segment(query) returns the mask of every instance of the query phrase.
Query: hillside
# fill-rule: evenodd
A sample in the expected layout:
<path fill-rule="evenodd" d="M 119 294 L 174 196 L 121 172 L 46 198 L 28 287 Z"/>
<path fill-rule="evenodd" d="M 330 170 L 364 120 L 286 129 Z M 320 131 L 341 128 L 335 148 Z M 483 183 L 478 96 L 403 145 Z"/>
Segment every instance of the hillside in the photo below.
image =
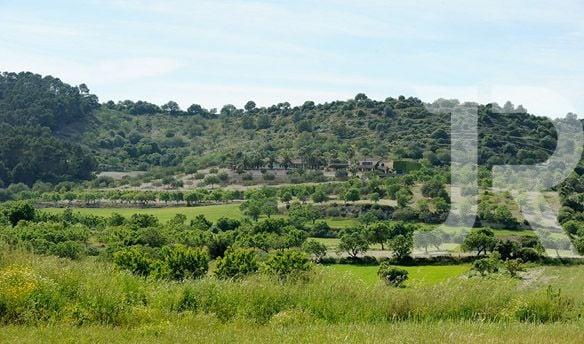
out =
<path fill-rule="evenodd" d="M 72 87 L 51 76 L 43 77 L 30 73 L 3 73 L 0 84 L 0 124 L 3 128 L 0 146 L 0 178 L 4 183 L 23 182 L 30 185 L 37 180 L 52 182 L 86 179 L 95 171 L 147 171 L 158 167 L 174 172 L 192 172 L 209 166 L 232 167 L 240 169 L 258 168 L 279 161 L 301 161 L 308 169 L 320 169 L 331 163 L 344 163 L 364 158 L 407 159 L 421 160 L 438 167 L 449 163 L 449 114 L 454 106 L 475 106 L 452 100 L 440 100 L 428 105 L 415 98 L 389 97 L 381 102 L 359 93 L 354 99 L 319 104 L 307 100 L 302 106 L 291 107 L 287 102 L 259 108 L 250 100 L 243 110 L 227 104 L 220 111 L 204 109 L 196 104 L 183 111 L 173 102 L 160 106 L 141 101 L 108 102 L 100 105 L 85 85 Z M 522 163 L 529 164 L 545 160 L 555 146 L 555 132 L 549 120 L 527 114 L 523 108 L 507 104 L 503 108 L 491 104 L 479 107 L 480 142 L 479 163 L 484 166 L 503 163 L 513 164 Z"/>
<path fill-rule="evenodd" d="M 381 158 L 427 160 L 431 165 L 440 166 L 449 163 L 449 108 L 444 106 L 464 106 L 455 101 L 439 101 L 433 104 L 424 104 L 416 98 L 388 98 L 383 101 L 374 101 L 359 93 L 354 99 L 316 105 L 308 100 L 303 106 L 291 107 L 285 103 L 257 109 L 250 105 L 247 110 L 226 106 L 218 113 L 202 110 L 196 113 L 186 112 L 173 113 L 153 106 L 149 113 L 135 110 L 135 103 L 124 102 L 104 104 L 96 113 L 93 125 L 83 136 L 84 143 L 93 149 L 101 170 L 146 170 L 158 166 L 187 172 L 210 166 L 236 166 L 244 168 L 257 168 L 277 161 L 299 159 L 309 168 L 319 169 L 333 162 L 346 162 L 368 157 Z M 502 163 L 533 163 L 545 160 L 555 144 L 555 133 L 552 123 L 546 119 L 519 112 L 498 113 L 490 106 L 480 106 L 480 164 L 487 166 Z"/>

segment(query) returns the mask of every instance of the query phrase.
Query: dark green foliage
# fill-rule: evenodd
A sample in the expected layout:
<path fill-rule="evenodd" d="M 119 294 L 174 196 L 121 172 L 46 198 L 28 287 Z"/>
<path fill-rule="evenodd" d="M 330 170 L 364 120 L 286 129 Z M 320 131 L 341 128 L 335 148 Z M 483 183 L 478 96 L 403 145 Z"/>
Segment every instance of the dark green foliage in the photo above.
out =
<path fill-rule="evenodd" d="M 76 259 L 80 258 L 82 254 L 85 249 L 80 243 L 73 241 L 69 240 L 69 241 L 60 242 L 52 246 L 50 250 L 51 254 L 63 258 Z"/>
<path fill-rule="evenodd" d="M 217 277 L 222 278 L 240 278 L 252 273 L 258 271 L 259 267 L 256 251 L 252 249 L 240 248 L 234 248 L 226 251 L 223 257 L 218 259 L 216 268 L 214 272 Z"/>
<path fill-rule="evenodd" d="M 286 279 L 299 277 L 311 269 L 310 261 L 306 254 L 300 251 L 293 249 L 285 249 L 271 252 L 264 263 L 264 272 L 277 277 L 282 280 Z"/>
<path fill-rule="evenodd" d="M 205 275 L 208 270 L 209 256 L 207 250 L 199 248 L 192 248 L 181 245 L 176 245 L 172 246 L 166 246 L 161 249 L 162 260 L 157 262 L 155 266 L 155 275 L 159 278 L 168 278 L 176 280 L 183 280 L 189 278 L 199 278 Z"/>
<path fill-rule="evenodd" d="M 129 271 L 135 274 L 143 276 L 148 276 L 151 272 L 153 268 L 153 260 L 148 257 L 144 250 L 137 246 L 126 248 L 114 253 L 113 258 L 114 262 L 117 266 L 121 268 Z"/>
<path fill-rule="evenodd" d="M 482 229 L 473 230 L 465 237 L 463 245 L 463 249 L 470 251 L 477 251 L 477 255 L 485 254 L 493 250 L 497 242 L 493 232 L 489 229 L 485 228 L 480 228 Z"/>
<path fill-rule="evenodd" d="M 385 261 L 380 264 L 378 271 L 378 275 L 383 281 L 389 285 L 396 287 L 400 287 L 408 278 L 408 271 L 390 265 L 389 262 Z"/>
<path fill-rule="evenodd" d="M 360 254 L 365 253 L 369 249 L 369 245 L 368 234 L 364 227 L 350 227 L 341 231 L 340 236 L 339 235 L 340 240 L 338 246 L 339 252 L 344 252 L 348 253 L 352 257 L 356 257 Z"/>
<path fill-rule="evenodd" d="M 302 250 L 307 253 L 313 257 L 314 261 L 319 262 L 325 257 L 327 252 L 327 248 L 324 244 L 312 239 L 305 241 L 302 246 Z"/>
<path fill-rule="evenodd" d="M 65 180 L 87 179 L 97 166 L 92 156 L 79 145 L 64 139 L 59 133 L 68 126 L 81 121 L 88 117 L 99 105 L 95 96 L 90 94 L 85 86 L 73 87 L 63 83 L 58 79 L 49 76 L 45 77 L 30 73 L 1 73 L 0 78 L 0 151 L 0 179 L 4 182 L 23 182 L 31 186 L 37 180 L 54 182 Z"/>
<path fill-rule="evenodd" d="M 34 207 L 31 203 L 22 201 L 18 201 L 9 203 L 3 205 L 2 210 L 2 215 L 9 221 L 12 226 L 15 226 L 20 220 L 27 221 L 31 221 L 35 219 L 36 215 L 36 211 Z"/>
<path fill-rule="evenodd" d="M 495 273 L 499 271 L 500 261 L 497 256 L 491 257 L 478 259 L 473 262 L 473 270 L 477 271 L 481 276 L 485 276 L 489 274 Z"/>

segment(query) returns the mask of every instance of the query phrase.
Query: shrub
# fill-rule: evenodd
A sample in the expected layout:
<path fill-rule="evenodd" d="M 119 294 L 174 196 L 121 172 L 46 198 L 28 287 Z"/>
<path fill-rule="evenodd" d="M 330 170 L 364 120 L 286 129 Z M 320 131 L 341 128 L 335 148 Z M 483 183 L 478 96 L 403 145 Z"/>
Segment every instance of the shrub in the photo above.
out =
<path fill-rule="evenodd" d="M 257 260 L 257 254 L 254 249 L 242 248 L 237 248 L 233 249 L 226 250 L 224 257 L 217 260 L 217 266 L 215 271 L 215 275 L 220 278 L 239 278 L 258 271 L 259 267 Z"/>
<path fill-rule="evenodd" d="M 500 260 L 500 256 L 496 253 L 487 258 L 478 259 L 473 262 L 473 270 L 479 272 L 481 276 L 485 276 L 488 274 L 495 273 L 499 271 Z"/>
<path fill-rule="evenodd" d="M 36 211 L 34 207 L 31 203 L 23 201 L 19 201 L 8 203 L 2 210 L 2 214 L 7 218 L 10 223 L 14 226 L 21 220 L 28 221 L 34 220 L 36 215 Z"/>
<path fill-rule="evenodd" d="M 535 262 L 539 261 L 541 257 L 537 250 L 533 248 L 529 247 L 524 247 L 520 249 L 519 250 L 517 254 L 518 258 L 525 262 Z"/>
<path fill-rule="evenodd" d="M 60 242 L 56 244 L 51 247 L 51 252 L 52 254 L 62 258 L 77 259 L 81 257 L 84 249 L 82 245 L 74 241 L 70 241 Z"/>
<path fill-rule="evenodd" d="M 310 270 L 311 268 L 310 261 L 304 252 L 293 249 L 285 249 L 270 253 L 264 264 L 264 270 L 267 274 L 275 276 L 282 280 L 285 279 L 298 276 Z"/>
<path fill-rule="evenodd" d="M 523 261 L 520 259 L 509 259 L 505 261 L 505 267 L 506 269 L 512 277 L 516 277 L 518 272 L 526 270 L 525 269 L 523 265 Z"/>
<path fill-rule="evenodd" d="M 118 267 L 122 269 L 127 270 L 135 274 L 143 276 L 148 276 L 152 270 L 153 262 L 145 253 L 139 246 L 133 246 L 135 247 L 126 248 L 117 252 L 115 252 L 113 256 L 114 262 Z"/>
<path fill-rule="evenodd" d="M 200 248 L 191 248 L 179 244 L 171 247 L 167 246 L 163 247 L 161 253 L 163 257 L 162 261 L 157 263 L 156 270 L 157 277 L 162 278 L 168 278 L 176 280 L 183 280 L 189 278 L 199 278 L 205 275 L 208 270 L 209 256 L 207 250 Z"/>
<path fill-rule="evenodd" d="M 397 287 L 401 286 L 408 278 L 408 271 L 395 267 L 391 266 L 387 261 L 381 263 L 378 272 L 378 276 L 381 278 L 389 285 Z"/>

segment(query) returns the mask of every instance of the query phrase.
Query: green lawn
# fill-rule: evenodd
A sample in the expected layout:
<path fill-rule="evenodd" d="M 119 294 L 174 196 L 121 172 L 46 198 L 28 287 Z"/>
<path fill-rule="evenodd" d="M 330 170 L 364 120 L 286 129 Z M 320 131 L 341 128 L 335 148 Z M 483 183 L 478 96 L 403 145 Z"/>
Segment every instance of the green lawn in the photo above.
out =
<path fill-rule="evenodd" d="M 354 218 L 327 218 L 326 221 L 331 228 L 345 228 L 358 225 L 360 223 Z"/>
<path fill-rule="evenodd" d="M 411 286 L 421 284 L 432 284 L 445 281 L 451 278 L 455 278 L 462 275 L 470 269 L 470 265 L 466 264 L 459 265 L 422 266 L 399 266 L 409 272 L 409 278 L 407 283 Z M 381 280 L 377 275 L 378 266 L 363 266 L 343 264 L 335 264 L 328 267 L 337 271 L 350 274 L 368 284 L 374 284 Z"/>
<path fill-rule="evenodd" d="M 193 207 L 174 207 L 152 208 L 74 208 L 73 211 L 85 214 L 90 214 L 98 216 L 109 216 L 115 212 L 123 216 L 128 217 L 136 213 L 150 214 L 158 217 L 161 222 L 165 222 L 179 213 L 185 214 L 189 220 L 200 214 L 204 215 L 207 219 L 213 222 L 222 217 L 241 219 L 243 215 L 239 208 L 240 203 L 225 204 Z M 345 228 L 358 223 L 356 219 L 352 218 L 328 218 L 324 220 L 333 228 Z M 43 208 L 42 210 L 52 213 L 64 212 L 64 208 Z M 276 215 L 273 217 L 285 217 L 282 215 Z"/>
<path fill-rule="evenodd" d="M 161 222 L 165 222 L 179 213 L 185 214 L 189 220 L 200 214 L 204 215 L 209 221 L 215 221 L 221 217 L 236 218 L 238 219 L 243 217 L 241 212 L 237 203 L 227 204 L 193 207 L 176 207 L 154 208 L 76 208 L 72 211 L 84 214 L 90 214 L 98 216 L 109 216 L 113 213 L 116 212 L 123 216 L 128 217 L 136 213 L 151 214 L 157 216 Z M 62 212 L 63 208 L 47 208 L 41 210 L 49 212 Z"/>

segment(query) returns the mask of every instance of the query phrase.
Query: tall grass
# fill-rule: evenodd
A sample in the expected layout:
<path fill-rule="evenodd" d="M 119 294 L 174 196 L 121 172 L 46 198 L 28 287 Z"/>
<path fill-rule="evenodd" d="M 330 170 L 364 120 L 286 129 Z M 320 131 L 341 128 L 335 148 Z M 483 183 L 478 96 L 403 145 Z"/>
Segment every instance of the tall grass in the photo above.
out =
<path fill-rule="evenodd" d="M 488 279 L 452 279 L 443 283 L 404 288 L 392 288 L 381 284 L 369 285 L 356 280 L 349 275 L 324 268 L 315 268 L 308 282 L 302 281 L 285 283 L 260 275 L 240 281 L 218 280 L 211 277 L 183 282 L 164 282 L 142 278 L 117 270 L 109 263 L 89 259 L 79 262 L 49 257 L 40 257 L 18 251 L 6 252 L 0 260 L 0 320 L 5 324 L 63 324 L 80 326 L 103 325 L 132 327 L 161 323 L 168 319 L 196 315 L 208 315 L 223 323 L 243 321 L 256 324 L 281 323 L 332 324 L 367 323 L 372 324 L 406 321 L 426 322 L 459 321 L 500 322 L 528 322 L 547 323 L 578 320 L 584 308 L 584 296 L 576 292 L 564 293 L 557 287 L 538 286 L 526 288 L 521 282 L 503 277 Z M 570 274 L 572 283 L 584 282 L 584 269 L 577 267 L 566 268 L 554 267 L 558 273 Z"/>

